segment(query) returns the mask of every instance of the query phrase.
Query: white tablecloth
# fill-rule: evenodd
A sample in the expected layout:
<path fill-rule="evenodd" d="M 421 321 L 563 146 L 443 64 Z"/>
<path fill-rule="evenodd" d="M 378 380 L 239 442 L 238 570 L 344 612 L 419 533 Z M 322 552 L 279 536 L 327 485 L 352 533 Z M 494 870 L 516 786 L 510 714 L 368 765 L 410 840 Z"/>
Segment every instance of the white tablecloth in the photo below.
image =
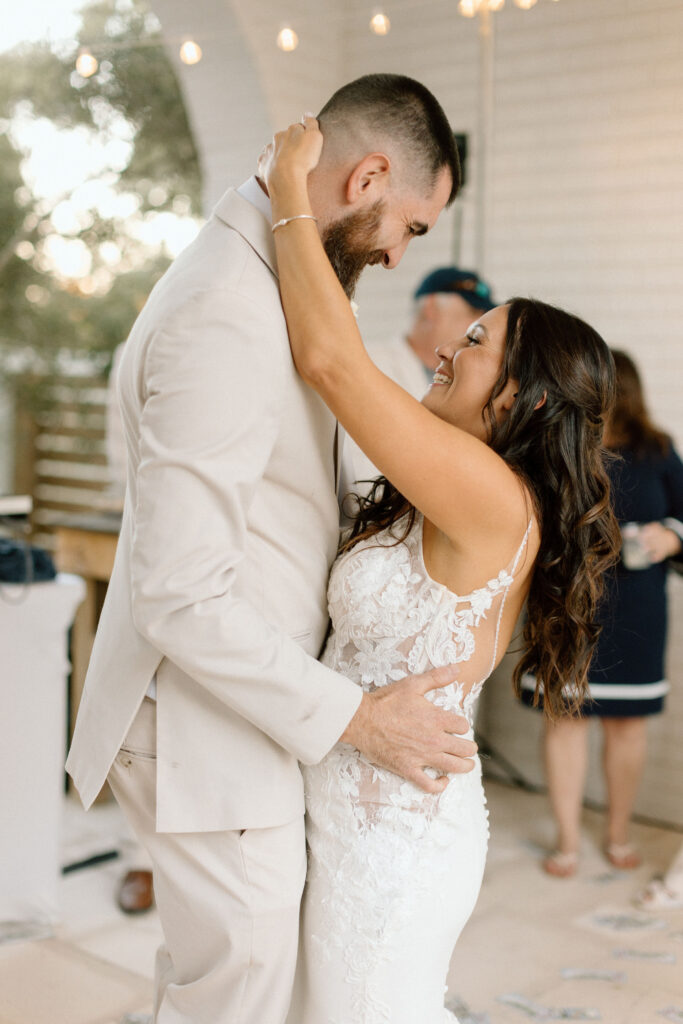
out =
<path fill-rule="evenodd" d="M 64 799 L 64 768 L 67 722 L 67 632 L 86 591 L 81 578 L 62 574 L 53 582 L 28 585 L 0 584 L 0 711 L 2 726 L 0 753 L 0 921 L 57 918 L 57 890 L 60 871 L 61 818 Z"/>

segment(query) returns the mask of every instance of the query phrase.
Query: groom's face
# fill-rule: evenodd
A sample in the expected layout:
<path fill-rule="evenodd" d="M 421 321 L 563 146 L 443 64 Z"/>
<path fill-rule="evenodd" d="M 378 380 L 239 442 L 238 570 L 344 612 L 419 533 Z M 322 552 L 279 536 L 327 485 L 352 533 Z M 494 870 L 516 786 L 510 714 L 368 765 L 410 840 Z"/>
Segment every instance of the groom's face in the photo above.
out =
<path fill-rule="evenodd" d="M 377 246 L 377 238 L 384 214 L 385 204 L 384 200 L 378 200 L 367 209 L 356 211 L 330 224 L 322 234 L 322 242 L 329 260 L 347 296 L 353 298 L 356 286 L 364 267 L 382 262 L 385 252 Z"/>
<path fill-rule="evenodd" d="M 329 259 L 348 297 L 353 297 L 359 277 L 366 266 L 381 263 L 387 270 L 397 266 L 412 238 L 425 234 L 434 226 L 450 195 L 452 181 L 450 171 L 443 167 L 429 196 L 408 189 L 391 191 L 328 225 L 322 233 L 322 241 Z"/>

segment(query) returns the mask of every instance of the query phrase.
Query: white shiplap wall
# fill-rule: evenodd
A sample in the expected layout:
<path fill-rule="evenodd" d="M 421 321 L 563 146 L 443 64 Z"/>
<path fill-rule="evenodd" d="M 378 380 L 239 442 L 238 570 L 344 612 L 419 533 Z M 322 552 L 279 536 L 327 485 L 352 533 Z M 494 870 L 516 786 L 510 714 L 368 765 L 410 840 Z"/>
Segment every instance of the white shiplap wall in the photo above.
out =
<path fill-rule="evenodd" d="M 535 294 L 575 311 L 594 325 L 611 345 L 628 349 L 639 361 L 657 418 L 683 444 L 683 404 L 679 395 L 683 371 L 683 37 L 683 4 L 678 0 L 563 0 L 539 5 L 522 19 L 506 8 L 496 22 L 495 124 L 493 133 L 489 231 L 487 237 L 488 269 L 503 294 Z"/>

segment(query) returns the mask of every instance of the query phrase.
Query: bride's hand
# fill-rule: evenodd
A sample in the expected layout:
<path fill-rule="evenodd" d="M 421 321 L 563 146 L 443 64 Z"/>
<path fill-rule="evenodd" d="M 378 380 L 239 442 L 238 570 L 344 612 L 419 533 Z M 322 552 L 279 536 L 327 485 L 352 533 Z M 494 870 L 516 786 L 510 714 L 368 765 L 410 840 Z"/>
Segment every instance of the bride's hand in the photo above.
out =
<path fill-rule="evenodd" d="M 258 163 L 258 174 L 265 182 L 271 198 L 288 188 L 306 183 L 308 175 L 318 164 L 322 150 L 323 138 L 316 118 L 304 115 L 301 121 L 291 125 L 284 131 L 278 132 L 261 153 Z"/>

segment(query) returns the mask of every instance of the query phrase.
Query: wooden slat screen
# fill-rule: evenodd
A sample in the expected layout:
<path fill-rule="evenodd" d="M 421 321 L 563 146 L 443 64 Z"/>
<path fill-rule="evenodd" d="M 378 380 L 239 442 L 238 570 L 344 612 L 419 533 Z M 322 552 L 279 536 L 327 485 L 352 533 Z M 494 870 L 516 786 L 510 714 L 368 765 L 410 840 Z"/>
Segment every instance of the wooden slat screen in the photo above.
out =
<path fill-rule="evenodd" d="M 55 525 L 69 515 L 109 511 L 118 503 L 111 497 L 105 441 L 107 383 L 101 376 L 64 376 L 52 380 L 44 390 L 45 401 L 43 410 L 31 415 L 31 443 L 22 449 L 22 460 L 31 459 L 32 466 L 21 466 L 21 478 L 29 481 L 34 503 L 32 522 L 33 541 L 49 549 L 53 548 L 53 533 Z"/>

